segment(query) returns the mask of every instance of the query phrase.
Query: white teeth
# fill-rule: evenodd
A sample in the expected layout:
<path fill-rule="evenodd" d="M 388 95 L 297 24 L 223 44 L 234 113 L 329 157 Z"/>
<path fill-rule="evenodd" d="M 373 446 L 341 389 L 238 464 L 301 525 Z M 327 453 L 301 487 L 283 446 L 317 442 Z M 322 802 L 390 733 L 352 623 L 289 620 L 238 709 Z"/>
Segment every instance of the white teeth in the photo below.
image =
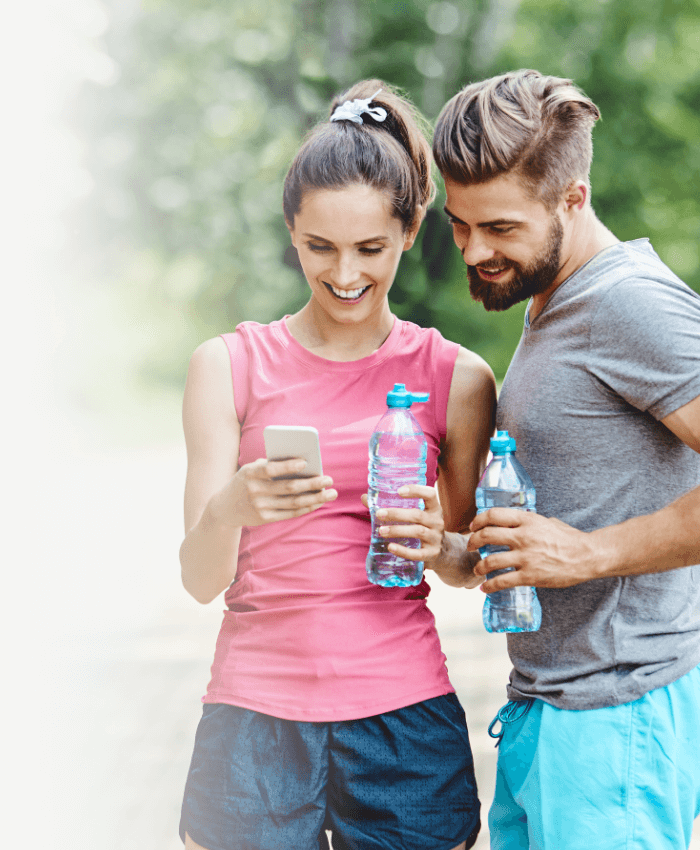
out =
<path fill-rule="evenodd" d="M 353 299 L 359 297 L 368 287 L 363 287 L 355 290 L 347 291 L 341 290 L 331 285 L 331 288 L 335 295 L 341 298 L 346 299 Z"/>

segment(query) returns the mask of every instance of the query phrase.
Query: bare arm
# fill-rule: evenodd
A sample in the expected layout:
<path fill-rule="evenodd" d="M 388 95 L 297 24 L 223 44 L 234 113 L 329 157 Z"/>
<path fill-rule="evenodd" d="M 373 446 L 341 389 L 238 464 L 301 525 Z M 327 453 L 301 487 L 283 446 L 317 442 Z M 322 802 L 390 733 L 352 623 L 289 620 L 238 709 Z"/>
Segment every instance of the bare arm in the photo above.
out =
<path fill-rule="evenodd" d="M 511 551 L 493 554 L 476 566 L 475 572 L 482 575 L 493 570 L 511 566 L 516 570 L 485 582 L 481 589 L 490 592 L 517 585 L 529 585 L 545 587 L 566 587 L 596 578 L 655 573 L 700 563 L 700 486 L 690 491 L 655 513 L 632 518 L 621 523 L 591 532 L 582 532 L 558 520 L 506 509 L 492 509 L 478 516 L 472 524 L 473 534 L 469 542 L 470 549 L 490 544 L 511 546 Z M 663 424 L 693 449 L 700 454 L 700 396 L 661 420 Z"/>
<path fill-rule="evenodd" d="M 389 549 L 405 559 L 425 560 L 425 567 L 434 570 L 446 584 L 459 587 L 477 585 L 483 580 L 472 571 L 479 557 L 467 549 L 469 523 L 476 514 L 475 490 L 484 467 L 495 422 L 496 390 L 492 371 L 479 356 L 465 349 L 461 349 L 456 362 L 451 384 L 447 412 L 447 435 L 439 457 L 438 498 L 434 488 L 414 486 L 400 488 L 399 493 L 405 496 L 422 498 L 425 503 L 425 511 L 393 509 L 379 510 L 376 514 L 388 524 L 378 530 L 385 537 L 418 537 L 421 541 L 421 549 L 410 549 L 395 543 L 389 543 Z M 391 521 L 414 521 L 414 526 L 391 526 Z"/>
<path fill-rule="evenodd" d="M 183 405 L 183 418 L 188 460 L 185 494 L 185 537 L 180 550 L 183 585 L 193 597 L 203 603 L 208 603 L 229 586 L 236 573 L 239 542 L 242 526 L 254 526 L 302 515 L 316 509 L 337 496 L 336 491 L 328 489 L 333 483 L 329 476 L 307 479 L 273 480 L 281 475 L 300 471 L 304 464 L 299 460 L 268 462 L 263 458 L 238 468 L 240 429 L 234 403 L 229 357 L 224 341 L 216 337 L 202 344 L 193 354 L 188 374 Z"/>
<path fill-rule="evenodd" d="M 496 386 L 492 371 L 481 357 L 465 349 L 461 349 L 455 365 L 447 409 L 447 434 L 439 462 L 440 473 L 437 484 L 445 519 L 445 532 L 440 555 L 428 564 L 445 583 L 454 586 L 476 587 L 482 579 L 474 574 L 473 569 L 479 559 L 477 554 L 467 550 L 469 526 L 476 513 L 475 491 L 486 463 L 490 438 L 494 433 L 496 406 Z"/>

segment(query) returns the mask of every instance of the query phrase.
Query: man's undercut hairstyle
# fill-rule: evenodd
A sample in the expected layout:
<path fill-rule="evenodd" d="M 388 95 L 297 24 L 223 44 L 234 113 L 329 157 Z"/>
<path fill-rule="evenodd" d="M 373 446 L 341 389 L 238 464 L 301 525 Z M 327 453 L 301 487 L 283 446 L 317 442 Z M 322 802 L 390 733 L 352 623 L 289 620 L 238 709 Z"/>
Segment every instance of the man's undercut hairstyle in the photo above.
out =
<path fill-rule="evenodd" d="M 436 191 L 431 171 L 432 159 L 429 137 L 429 125 L 406 97 L 393 87 L 378 79 L 361 81 L 333 100 L 328 120 L 312 129 L 296 155 L 285 180 L 283 195 L 283 208 L 286 221 L 293 227 L 295 215 L 299 212 L 305 192 L 328 189 L 341 189 L 354 184 L 364 184 L 386 193 L 390 202 L 393 216 L 401 221 L 404 233 L 419 224 Z M 344 109 L 351 102 L 350 113 L 356 114 L 353 120 Z"/>
<path fill-rule="evenodd" d="M 533 70 L 519 70 L 466 86 L 446 104 L 438 118 L 434 135 L 433 152 L 436 163 L 444 178 L 459 184 L 482 183 L 504 174 L 512 173 L 520 178 L 529 195 L 553 211 L 568 186 L 581 179 L 589 186 L 589 175 L 592 156 L 592 127 L 600 117 L 599 109 L 570 80 L 541 74 Z"/>

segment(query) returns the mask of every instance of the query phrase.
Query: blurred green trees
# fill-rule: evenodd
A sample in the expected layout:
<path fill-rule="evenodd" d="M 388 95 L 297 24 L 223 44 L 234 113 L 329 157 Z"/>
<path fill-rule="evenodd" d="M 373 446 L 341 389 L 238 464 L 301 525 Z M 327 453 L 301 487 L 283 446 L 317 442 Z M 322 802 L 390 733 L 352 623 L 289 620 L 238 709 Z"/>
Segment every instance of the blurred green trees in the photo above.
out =
<path fill-rule="evenodd" d="M 621 240 L 649 236 L 660 255 L 689 284 L 700 292 L 700 0 L 666 0 L 636 6 L 632 16 L 628 0 L 464 0 L 449 3 L 426 0 L 253 0 L 144 0 L 134 5 L 112 0 L 112 24 L 105 46 L 119 67 L 119 78 L 110 86 L 85 85 L 76 103 L 76 121 L 90 141 L 89 163 L 96 189 L 82 210 L 81 239 L 94 258 L 95 276 L 120 289 L 147 328 L 151 346 L 142 369 L 152 378 L 181 384 L 190 352 L 199 342 L 250 318 L 265 322 L 298 308 L 306 300 L 306 285 L 295 263 L 280 209 L 283 176 L 304 133 L 325 115 L 330 98 L 362 77 L 377 76 L 402 88 L 432 121 L 446 100 L 468 82 L 521 66 L 572 78 L 600 106 L 603 116 L 594 133 L 593 204 L 601 218 Z M 396 314 L 430 326 L 483 355 L 501 379 L 520 333 L 524 304 L 502 314 L 489 314 L 470 300 L 462 261 L 453 245 L 439 196 L 412 251 L 404 256 L 391 298 Z"/>

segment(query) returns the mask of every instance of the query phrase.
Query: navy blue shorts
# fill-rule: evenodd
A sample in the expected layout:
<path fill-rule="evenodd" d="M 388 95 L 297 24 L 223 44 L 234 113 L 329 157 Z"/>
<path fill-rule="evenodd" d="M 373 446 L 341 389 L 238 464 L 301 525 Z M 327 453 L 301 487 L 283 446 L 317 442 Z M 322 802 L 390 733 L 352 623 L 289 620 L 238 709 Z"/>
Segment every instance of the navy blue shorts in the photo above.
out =
<path fill-rule="evenodd" d="M 478 798 L 465 714 L 455 694 L 448 694 L 387 713 L 357 720 L 338 722 L 309 722 L 285 720 L 226 704 L 206 704 L 196 735 L 193 756 L 186 784 L 180 826 L 183 842 L 186 831 L 196 843 L 209 850 L 328 850 L 326 830 L 330 830 L 334 850 L 450 850 L 464 840 L 468 849 L 474 844 L 480 827 Z"/>

